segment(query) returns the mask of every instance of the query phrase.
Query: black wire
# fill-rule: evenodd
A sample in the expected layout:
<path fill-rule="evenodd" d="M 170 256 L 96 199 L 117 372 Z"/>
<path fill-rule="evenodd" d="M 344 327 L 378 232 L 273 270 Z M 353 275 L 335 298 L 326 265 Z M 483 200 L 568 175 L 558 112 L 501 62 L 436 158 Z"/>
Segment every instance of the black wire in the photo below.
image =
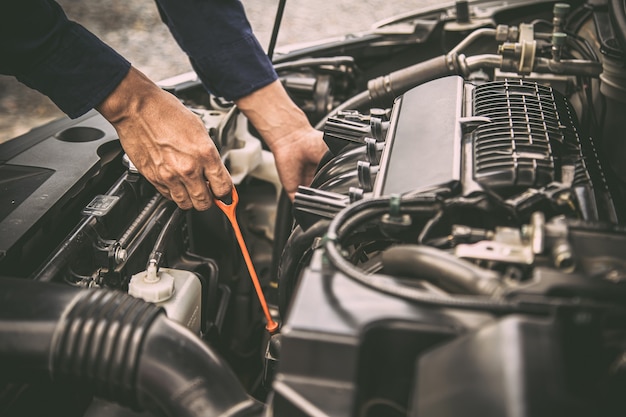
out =
<path fill-rule="evenodd" d="M 587 39 L 579 36 L 574 33 L 570 32 L 565 32 L 568 36 L 568 40 L 573 38 L 574 42 L 569 46 L 576 45 L 575 49 L 584 57 L 587 59 L 592 60 L 599 63 L 599 59 L 595 51 Z M 585 52 L 581 47 L 581 43 L 587 51 Z"/>
<path fill-rule="evenodd" d="M 568 16 L 567 21 L 567 25 L 570 26 L 573 32 L 578 32 L 584 23 L 589 17 L 593 12 L 592 6 L 586 4 L 576 9 Z"/>
<path fill-rule="evenodd" d="M 439 210 L 426 224 L 419 235 L 417 240 L 418 244 L 423 244 L 428 236 L 431 232 L 439 223 L 443 217 L 444 213 L 444 210 Z"/>

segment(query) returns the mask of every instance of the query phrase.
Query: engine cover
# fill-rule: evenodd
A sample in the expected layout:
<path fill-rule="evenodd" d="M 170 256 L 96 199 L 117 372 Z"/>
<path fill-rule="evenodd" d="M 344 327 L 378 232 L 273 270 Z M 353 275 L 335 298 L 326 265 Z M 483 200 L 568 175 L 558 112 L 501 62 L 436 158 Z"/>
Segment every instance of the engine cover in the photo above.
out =
<path fill-rule="evenodd" d="M 396 102 L 378 176 L 374 188 L 376 197 L 382 195 L 412 193 L 441 189 L 450 190 L 461 187 L 464 195 L 477 191 L 486 191 L 507 199 L 524 192 L 529 188 L 541 189 L 556 181 L 575 190 L 584 220 L 607 220 L 615 223 L 617 217 L 593 142 L 579 131 L 576 115 L 567 99 L 550 87 L 522 80 L 505 80 L 476 85 L 463 82 L 462 77 L 452 76 L 433 81 L 409 91 Z"/>

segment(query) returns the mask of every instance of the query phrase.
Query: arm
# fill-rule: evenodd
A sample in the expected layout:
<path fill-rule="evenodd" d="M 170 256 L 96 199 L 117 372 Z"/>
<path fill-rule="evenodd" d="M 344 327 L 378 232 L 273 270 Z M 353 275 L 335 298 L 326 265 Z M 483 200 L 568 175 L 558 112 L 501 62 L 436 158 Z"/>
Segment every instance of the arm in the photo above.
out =
<path fill-rule="evenodd" d="M 52 0 L 15 0 L 2 2 L 0 8 L 0 73 L 14 76 L 22 83 L 45 94 L 63 111 L 72 118 L 78 117 L 90 110 L 108 96 L 128 73 L 131 64 L 83 27 L 75 22 L 69 21 L 60 6 Z"/>
<path fill-rule="evenodd" d="M 204 85 L 215 94 L 233 100 L 259 132 L 274 154 L 281 182 L 292 200 L 298 185 L 310 183 L 318 163 L 327 149 L 322 139 L 322 133 L 312 128 L 304 114 L 292 101 L 277 78 L 271 62 L 254 36 L 240 0 L 206 0 L 199 2 L 188 0 L 156 0 L 162 17 L 180 46 L 189 56 L 193 66 Z"/>
<path fill-rule="evenodd" d="M 159 191 L 185 209 L 193 207 L 202 211 L 210 206 L 213 195 L 220 197 L 229 193 L 232 186 L 231 180 L 201 121 L 172 96 L 162 90 L 134 68 L 122 57 L 83 27 L 74 22 L 69 21 L 58 4 L 51 0 L 15 0 L 0 7 L 0 72 L 16 76 L 21 81 L 47 95 L 70 117 L 77 117 L 95 107 L 117 130 L 122 146 L 139 170 Z"/>
<path fill-rule="evenodd" d="M 322 132 L 314 129 L 310 124 L 304 113 L 289 98 L 280 81 L 276 81 L 250 94 L 237 100 L 236 104 L 263 137 L 275 156 L 278 173 L 284 188 L 288 195 L 293 201 L 298 185 L 307 185 L 311 183 L 319 162 L 327 150 L 327 146 L 322 139 Z"/>

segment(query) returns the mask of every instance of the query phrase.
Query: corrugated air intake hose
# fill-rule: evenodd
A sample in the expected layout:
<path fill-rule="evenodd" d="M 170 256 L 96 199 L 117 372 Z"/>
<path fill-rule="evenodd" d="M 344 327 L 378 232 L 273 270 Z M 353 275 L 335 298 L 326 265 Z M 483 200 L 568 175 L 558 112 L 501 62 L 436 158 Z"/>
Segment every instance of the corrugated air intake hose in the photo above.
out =
<path fill-rule="evenodd" d="M 15 279 L 1 279 L 0 284 L 0 367 L 3 371 L 2 380 L 14 382 L 33 382 L 43 378 L 59 381 L 78 382 L 89 386 L 96 395 L 136 409 L 152 410 L 164 415 L 182 417 L 201 416 L 242 416 L 263 415 L 263 406 L 249 397 L 228 365 L 192 332 L 167 318 L 160 308 L 118 291 L 98 290 L 83 290 L 63 285 Z"/>

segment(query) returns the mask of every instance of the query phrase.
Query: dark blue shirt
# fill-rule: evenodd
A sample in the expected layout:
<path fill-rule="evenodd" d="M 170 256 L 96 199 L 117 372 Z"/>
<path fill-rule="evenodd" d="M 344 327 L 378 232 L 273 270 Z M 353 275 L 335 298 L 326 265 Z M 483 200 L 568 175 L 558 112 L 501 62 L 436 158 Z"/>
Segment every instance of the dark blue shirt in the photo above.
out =
<path fill-rule="evenodd" d="M 0 7 L 0 73 L 12 75 L 25 84 L 47 95 L 60 109 L 73 118 L 80 116 L 102 102 L 124 78 L 131 64 L 82 26 L 68 19 L 59 5 L 51 0 L 5 0 Z M 274 81 L 277 77 L 272 65 L 253 34 L 241 3 L 237 0 L 157 0 L 160 13 L 179 45 L 189 56 L 193 66 L 206 87 L 214 93 L 230 100 L 236 100 Z"/>

